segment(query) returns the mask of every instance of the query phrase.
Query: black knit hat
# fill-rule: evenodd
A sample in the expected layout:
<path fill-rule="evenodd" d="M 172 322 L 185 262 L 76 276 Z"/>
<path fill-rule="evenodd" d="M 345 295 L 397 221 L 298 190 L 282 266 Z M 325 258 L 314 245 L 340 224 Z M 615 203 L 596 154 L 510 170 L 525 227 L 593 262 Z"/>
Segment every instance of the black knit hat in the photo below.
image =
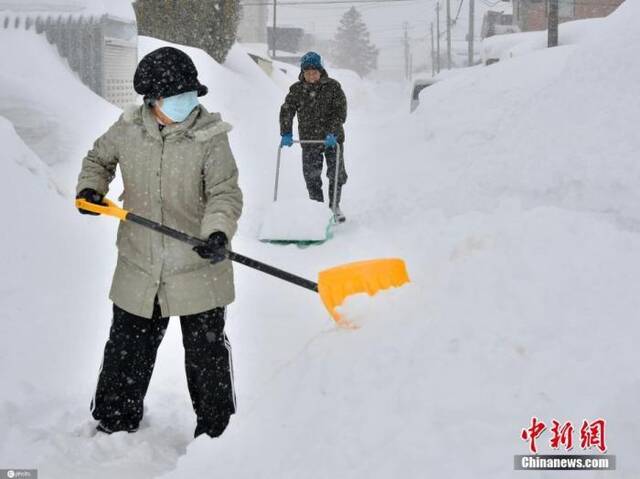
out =
<path fill-rule="evenodd" d="M 207 87 L 201 84 L 197 78 L 198 72 L 193 62 L 187 54 L 173 47 L 162 47 L 146 55 L 138 64 L 133 81 L 135 91 L 146 98 L 164 98 L 190 91 L 197 91 L 198 96 L 205 96 L 208 91 Z"/>

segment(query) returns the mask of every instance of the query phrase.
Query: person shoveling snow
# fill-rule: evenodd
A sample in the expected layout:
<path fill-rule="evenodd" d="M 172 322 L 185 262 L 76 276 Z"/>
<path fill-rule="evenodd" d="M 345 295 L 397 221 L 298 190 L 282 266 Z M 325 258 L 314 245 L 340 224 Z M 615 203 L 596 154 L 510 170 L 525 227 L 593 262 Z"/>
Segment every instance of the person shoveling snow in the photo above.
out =
<path fill-rule="evenodd" d="M 91 408 L 92 415 L 98 421 L 97 430 L 109 434 L 119 431 L 136 432 L 143 416 L 143 404 L 154 366 L 157 351 L 166 330 L 170 316 L 179 316 L 183 336 L 187 382 L 197 420 L 195 435 L 221 436 L 236 408 L 230 345 L 225 332 L 226 308 L 235 297 L 232 266 L 226 255 L 226 246 L 235 233 L 243 204 L 242 193 L 238 185 L 238 171 L 227 137 L 230 126 L 198 103 L 198 97 L 207 94 L 207 88 L 198 81 L 196 67 L 187 54 L 175 48 L 163 47 L 150 53 L 141 60 L 134 77 L 134 87 L 144 98 L 144 104 L 126 111 L 112 127 L 97 140 L 84 159 L 77 186 L 77 200 L 102 205 L 119 164 L 124 179 L 124 206 L 151 219 L 160 219 L 188 233 L 204 238 L 195 248 L 124 221 L 120 225 L 117 244 L 119 255 L 110 295 L 113 305 L 113 320 Z M 90 209 L 80 207 L 80 212 L 92 214 Z"/>

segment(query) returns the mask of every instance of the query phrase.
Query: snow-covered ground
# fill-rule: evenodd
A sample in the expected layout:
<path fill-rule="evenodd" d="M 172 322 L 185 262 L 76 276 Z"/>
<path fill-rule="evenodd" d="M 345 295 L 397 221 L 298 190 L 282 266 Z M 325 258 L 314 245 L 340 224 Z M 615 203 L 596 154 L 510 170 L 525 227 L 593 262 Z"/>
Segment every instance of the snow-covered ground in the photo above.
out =
<path fill-rule="evenodd" d="M 341 76 L 350 101 L 345 157 L 350 178 L 344 190 L 343 209 L 349 219 L 326 244 L 304 249 L 263 244 L 256 238 L 272 195 L 278 132 L 278 109 L 285 93 L 236 46 L 222 66 L 200 51 L 187 48 L 210 91 L 202 102 L 235 126 L 230 136 L 247 202 L 234 249 L 312 279 L 320 269 L 355 260 L 398 255 L 406 260 L 412 283 L 402 288 L 349 299 L 342 310 L 360 329 L 336 329 L 318 299 L 312 293 L 237 266 L 237 300 L 229 309 L 228 333 L 232 342 L 239 410 L 221 439 L 193 438 L 194 418 L 187 393 L 179 329 L 173 320 L 159 353 L 141 430 L 135 434 L 96 435 L 88 409 L 110 321 L 108 287 L 115 258 L 115 219 L 79 216 L 72 205 L 72 189 L 84 150 L 120 113 L 81 85 L 42 37 L 0 29 L 0 81 L 0 142 L 4 150 L 0 194 L 5 208 L 0 248 L 3 273 L 0 282 L 0 468 L 38 468 L 42 478 L 121 477 L 355 478 L 386 477 L 506 478 L 521 474 L 551 478 L 555 473 L 513 473 L 513 455 L 529 451 L 520 434 L 534 416 L 549 422 L 606 419 L 608 452 L 618 456 L 618 470 L 605 476 L 638 478 L 640 461 L 636 453 L 640 428 L 636 405 L 640 390 L 637 313 L 640 309 L 637 274 L 640 257 L 640 137 L 635 133 L 640 106 L 640 31 L 637 27 L 640 4 L 628 1 L 611 17 L 594 25 L 570 46 L 525 53 L 492 66 L 471 68 L 421 92 L 421 107 L 410 116 L 402 85 L 366 82 Z M 294 149 L 283 152 L 282 194 L 303 192 L 299 155 Z M 141 55 L 163 43 L 140 38 Z M 28 62 L 9 45 L 18 45 L 39 62 Z M 36 95 L 48 84 L 54 84 L 56 95 Z M 581 471 L 576 477 L 606 477 Z M 541 450 L 551 453 L 544 435 Z M 110 197 L 121 194 L 116 182 Z"/>

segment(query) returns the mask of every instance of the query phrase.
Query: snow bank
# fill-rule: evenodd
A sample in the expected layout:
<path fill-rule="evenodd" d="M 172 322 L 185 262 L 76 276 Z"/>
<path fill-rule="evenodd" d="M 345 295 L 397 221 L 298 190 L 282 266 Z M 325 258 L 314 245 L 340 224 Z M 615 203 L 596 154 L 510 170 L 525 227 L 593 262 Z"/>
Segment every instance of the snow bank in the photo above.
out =
<path fill-rule="evenodd" d="M 510 34 L 498 35 L 482 40 L 482 49 L 481 47 L 483 63 L 490 59 L 496 59 L 503 60 L 535 51 L 546 49 L 548 44 L 548 31 L 535 31 Z M 590 19 L 561 23 L 559 29 L 559 46 L 573 45 L 581 42 L 590 36 L 597 34 L 598 29 L 604 20 L 600 18 Z"/>
<path fill-rule="evenodd" d="M 0 300 L 2 307 L 0 314 L 0 375 L 3 385 L 0 394 L 0 429 L 4 432 L 0 447 L 0 458 L 5 468 L 20 464 L 43 465 L 52 463 L 45 459 L 46 453 L 58 464 L 65 462 L 65 446 L 49 435 L 68 434 L 79 442 L 83 436 L 69 430 L 81 425 L 68 418 L 85 414 L 92 387 L 86 378 L 95 375 L 103 340 L 96 336 L 96 329 L 105 329 L 108 325 L 107 306 L 105 292 L 108 285 L 113 252 L 110 248 L 114 232 L 113 224 L 98 222 L 87 225 L 56 185 L 49 168 L 24 144 L 8 121 L 0 116 L 0 142 L 3 146 L 3 170 L 0 187 L 0 203 L 4 205 L 0 241 L 0 262 L 4 273 L 0 277 Z M 32 445 L 47 438 L 47 444 L 43 448 Z M 91 302 L 81 301 L 81 297 L 90 298 Z"/>
<path fill-rule="evenodd" d="M 82 83 L 63 58 L 58 55 L 56 47 L 48 43 L 45 36 L 22 30 L 0 30 L 0 63 L 4 66 L 0 71 L 0 115 L 10 120 L 22 140 L 47 164 L 55 167 L 54 172 L 60 184 L 72 198 L 75 172 L 78 162 L 92 145 L 93 141 L 117 119 L 121 111 L 94 93 Z"/>
<path fill-rule="evenodd" d="M 369 82 L 365 81 L 355 72 L 351 70 L 332 68 L 328 68 L 328 72 L 330 76 L 340 82 L 347 98 L 348 108 L 352 111 L 366 108 L 375 102 L 375 96 L 374 85 Z"/>
<path fill-rule="evenodd" d="M 431 204 L 440 204 L 450 212 L 490 206 L 500 194 L 514 194 L 530 204 L 551 204 L 592 211 L 615 212 L 621 217 L 639 218 L 637 184 L 640 179 L 640 166 L 635 159 L 639 148 L 633 120 L 640 109 L 640 86 L 635 79 L 640 73 L 640 64 L 628 60 L 637 57 L 639 33 L 632 23 L 638 4 L 627 3 L 601 23 L 583 23 L 594 26 L 594 31 L 574 45 L 536 52 L 487 67 L 479 67 L 422 91 L 415 121 L 401 140 L 406 142 L 425 141 L 424 158 L 409 187 L 416 190 Z M 420 178 L 432 178 L 426 186 Z M 441 163 L 447 162 L 449 169 L 442 169 Z M 446 193 L 455 190 L 456 196 Z"/>

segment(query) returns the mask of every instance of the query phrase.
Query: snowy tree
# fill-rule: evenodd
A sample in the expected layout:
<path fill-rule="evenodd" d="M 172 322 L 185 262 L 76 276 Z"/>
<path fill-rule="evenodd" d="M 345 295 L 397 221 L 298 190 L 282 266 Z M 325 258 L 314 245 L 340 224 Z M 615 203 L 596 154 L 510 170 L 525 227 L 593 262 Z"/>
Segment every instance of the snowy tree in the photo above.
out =
<path fill-rule="evenodd" d="M 337 67 L 353 70 L 362 76 L 366 75 L 377 67 L 378 49 L 369 41 L 369 31 L 360 14 L 355 7 L 351 7 L 343 16 L 341 20 L 334 39 L 334 47 L 332 53 L 332 60 Z"/>
<path fill-rule="evenodd" d="M 180 44 L 201 48 L 208 53 L 218 62 L 223 62 L 236 37 L 240 14 L 239 0 L 136 0 L 134 5 L 140 34 L 149 36 Z"/>

